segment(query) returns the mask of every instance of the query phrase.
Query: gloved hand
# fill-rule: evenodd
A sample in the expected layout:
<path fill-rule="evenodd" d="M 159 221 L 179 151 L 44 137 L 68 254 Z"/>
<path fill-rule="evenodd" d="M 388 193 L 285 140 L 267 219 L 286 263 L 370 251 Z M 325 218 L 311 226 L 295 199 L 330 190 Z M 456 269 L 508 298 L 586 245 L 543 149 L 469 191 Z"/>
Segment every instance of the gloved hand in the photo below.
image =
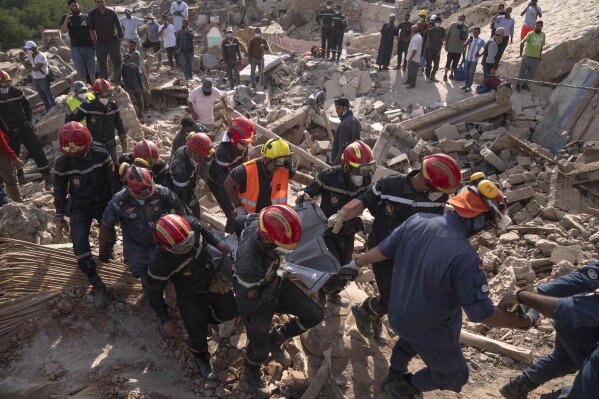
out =
<path fill-rule="evenodd" d="M 63 238 L 65 235 L 65 233 L 69 234 L 69 226 L 67 222 L 65 221 L 63 217 L 56 217 L 55 220 L 56 229 L 58 237 Z"/>
<path fill-rule="evenodd" d="M 220 294 L 225 294 L 231 291 L 232 287 L 231 280 L 222 273 L 217 271 L 215 279 L 213 279 L 209 289 L 210 292 Z"/>
<path fill-rule="evenodd" d="M 354 259 L 349 264 L 344 266 L 340 268 L 337 274 L 342 276 L 343 277 L 352 281 L 356 279 L 359 274 L 359 267 Z"/>
<path fill-rule="evenodd" d="M 242 206 L 239 206 L 235 208 L 237 217 L 242 216 L 248 215 L 248 212 L 246 208 Z"/>
<path fill-rule="evenodd" d="M 518 292 L 522 289 L 515 290 L 507 290 L 497 306 L 501 309 L 510 312 L 514 312 L 519 304 L 517 297 Z"/>
<path fill-rule="evenodd" d="M 312 199 L 308 194 L 302 191 L 298 193 L 298 196 L 295 203 L 298 205 L 306 201 L 311 201 Z"/>
<path fill-rule="evenodd" d="M 116 253 L 115 255 L 114 251 L 106 252 L 101 251 L 98 256 L 98 260 L 103 263 L 108 263 L 116 257 Z"/>
<path fill-rule="evenodd" d="M 332 232 L 335 234 L 338 234 L 342 227 L 345 220 L 345 214 L 343 211 L 339 211 L 339 212 L 329 217 L 328 222 L 328 227 L 332 228 Z"/>
<path fill-rule="evenodd" d="M 516 310 L 517 314 L 520 319 L 528 321 L 529 325 L 522 329 L 527 330 L 536 326 L 539 318 L 539 313 L 535 310 L 524 305 L 518 304 Z"/>

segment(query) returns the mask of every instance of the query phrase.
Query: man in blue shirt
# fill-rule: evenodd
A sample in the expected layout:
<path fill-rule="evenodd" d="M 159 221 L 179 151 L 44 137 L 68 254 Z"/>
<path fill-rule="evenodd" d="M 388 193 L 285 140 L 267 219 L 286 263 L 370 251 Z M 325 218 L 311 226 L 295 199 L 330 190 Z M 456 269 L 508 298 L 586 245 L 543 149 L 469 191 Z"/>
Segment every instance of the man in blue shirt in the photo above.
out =
<path fill-rule="evenodd" d="M 585 399 L 596 398 L 599 391 L 599 293 L 595 290 L 599 289 L 599 262 L 596 261 L 578 270 L 553 281 L 537 286 L 536 293 L 521 290 L 507 293 L 500 305 L 510 306 L 521 304 L 534 308 L 547 317 L 553 318 L 556 332 L 554 351 L 550 354 L 543 357 L 523 371 L 523 375 L 513 378 L 499 389 L 502 396 L 509 399 L 527 399 L 528 393 L 542 384 L 551 380 L 580 370 L 575 379 L 573 386 L 563 388 L 554 393 L 541 395 L 541 399 L 561 399 L 570 398 Z"/>
<path fill-rule="evenodd" d="M 357 277 L 360 266 L 387 259 L 393 259 L 392 289 L 388 309 L 389 323 L 400 338 L 393 348 L 389 373 L 383 382 L 384 390 L 390 398 L 412 399 L 421 398 L 421 392 L 437 390 L 450 390 L 458 393 L 468 380 L 468 366 L 461 350 L 459 337 L 462 323 L 462 309 L 472 322 L 481 322 L 493 327 L 528 328 L 535 324 L 539 314 L 533 312 L 509 313 L 493 305 L 488 296 L 489 289 L 482 263 L 475 250 L 470 244 L 469 238 L 491 224 L 505 228 L 509 223 L 505 199 L 493 182 L 485 180 L 448 200 L 448 211 L 443 215 L 416 213 L 378 245 L 339 270 L 339 274 L 344 274 L 351 278 Z M 427 366 L 413 375 L 407 372 L 409 362 L 418 354 Z"/>

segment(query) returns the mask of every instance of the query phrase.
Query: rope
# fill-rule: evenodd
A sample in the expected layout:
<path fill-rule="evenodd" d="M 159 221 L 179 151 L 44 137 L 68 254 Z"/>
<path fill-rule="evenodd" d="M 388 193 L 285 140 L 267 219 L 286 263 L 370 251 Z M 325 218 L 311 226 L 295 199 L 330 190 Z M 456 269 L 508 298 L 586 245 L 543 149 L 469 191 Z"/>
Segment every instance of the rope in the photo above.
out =
<path fill-rule="evenodd" d="M 557 83 L 528 79 L 513 77 L 497 75 L 489 75 L 491 76 L 495 76 L 502 79 L 509 80 L 513 80 L 521 82 L 530 83 L 536 84 L 542 86 L 563 87 L 599 92 L 599 88 L 593 87 L 583 86 L 579 86 L 561 83 Z M 476 72 L 475 74 L 480 75 L 485 75 L 480 72 Z"/>

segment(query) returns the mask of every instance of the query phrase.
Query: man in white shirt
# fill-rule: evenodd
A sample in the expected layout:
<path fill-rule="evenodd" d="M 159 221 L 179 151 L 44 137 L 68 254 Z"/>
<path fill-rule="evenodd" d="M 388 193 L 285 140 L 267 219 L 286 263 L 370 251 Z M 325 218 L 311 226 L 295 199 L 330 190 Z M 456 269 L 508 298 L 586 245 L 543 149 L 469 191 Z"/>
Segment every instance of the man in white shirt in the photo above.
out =
<path fill-rule="evenodd" d="M 173 61 L 173 57 L 174 57 L 177 67 L 179 67 L 179 59 L 175 53 L 176 43 L 176 38 L 175 34 L 176 30 L 174 26 L 168 22 L 168 18 L 165 14 L 162 18 L 162 24 L 159 29 L 158 34 L 163 40 L 163 46 L 167 53 L 168 61 L 171 68 L 174 68 Z"/>
<path fill-rule="evenodd" d="M 201 87 L 197 87 L 191 91 L 188 97 L 188 106 L 191 112 L 193 119 L 206 127 L 208 131 L 203 132 L 208 134 L 213 133 L 214 124 L 215 122 L 213 112 L 215 103 L 220 100 L 226 109 L 230 109 L 225 98 L 218 89 L 213 88 L 213 83 L 211 78 L 205 78 Z"/>
<path fill-rule="evenodd" d="M 408 89 L 414 88 L 417 78 L 419 66 L 419 62 L 421 57 L 422 45 L 422 36 L 420 35 L 418 27 L 415 24 L 411 29 L 411 38 L 407 53 L 408 69 L 408 75 L 406 81 L 403 83 L 408 85 L 407 88 Z"/>
<path fill-rule="evenodd" d="M 170 12 L 173 17 L 173 24 L 176 31 L 182 30 L 182 24 L 184 19 L 187 19 L 188 15 L 188 7 L 187 3 L 186 3 L 181 0 L 177 0 L 172 3 L 170 8 Z"/>
<path fill-rule="evenodd" d="M 525 38 L 528 33 L 535 30 L 535 25 L 538 18 L 542 18 L 542 9 L 538 4 L 538 0 L 531 0 L 527 7 L 524 9 L 520 15 L 525 17 L 524 23 L 521 29 L 521 41 Z"/>
<path fill-rule="evenodd" d="M 130 9 L 125 9 L 125 16 L 119 20 L 122 26 L 124 33 L 124 39 L 135 41 L 137 45 L 137 47 L 141 52 L 142 47 L 139 35 L 137 30 L 139 26 L 143 25 L 144 23 L 143 19 L 136 17 L 132 17 Z"/>
<path fill-rule="evenodd" d="M 21 54 L 21 56 L 26 56 L 23 64 L 30 72 L 34 86 L 47 112 L 56 105 L 55 99 L 52 93 L 50 83 L 46 76 L 49 71 L 47 58 L 45 54 L 38 51 L 36 43 L 32 41 L 27 41 L 22 49 L 26 52 Z"/>

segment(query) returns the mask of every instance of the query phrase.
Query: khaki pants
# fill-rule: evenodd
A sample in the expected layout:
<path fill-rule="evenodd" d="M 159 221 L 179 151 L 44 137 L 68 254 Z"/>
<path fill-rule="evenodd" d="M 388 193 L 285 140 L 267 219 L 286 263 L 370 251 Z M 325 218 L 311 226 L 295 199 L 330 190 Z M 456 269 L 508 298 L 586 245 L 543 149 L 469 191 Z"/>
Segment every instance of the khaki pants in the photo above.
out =
<path fill-rule="evenodd" d="M 16 170 L 11 163 L 11 161 L 5 155 L 0 155 L 0 178 L 6 185 L 5 190 L 8 195 L 12 201 L 17 202 L 23 202 L 20 191 L 17 178 Z"/>

